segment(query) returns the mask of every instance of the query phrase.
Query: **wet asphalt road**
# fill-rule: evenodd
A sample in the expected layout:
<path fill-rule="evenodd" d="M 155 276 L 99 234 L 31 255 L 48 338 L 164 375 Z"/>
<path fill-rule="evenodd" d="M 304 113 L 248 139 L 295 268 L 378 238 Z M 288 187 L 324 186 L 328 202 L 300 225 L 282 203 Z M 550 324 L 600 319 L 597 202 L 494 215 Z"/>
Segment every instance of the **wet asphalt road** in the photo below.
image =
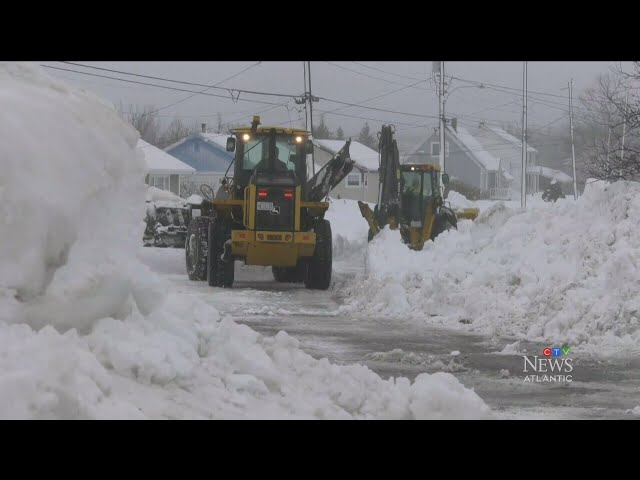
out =
<path fill-rule="evenodd" d="M 300 341 L 301 348 L 316 358 L 326 357 L 337 364 L 363 363 L 384 378 L 402 376 L 411 379 L 422 373 L 451 372 L 466 386 L 475 390 L 500 417 L 542 419 L 640 419 L 629 411 L 640 404 L 640 359 L 605 361 L 574 356 L 573 382 L 569 383 L 525 383 L 522 355 L 497 354 L 507 345 L 515 341 L 511 338 L 494 338 L 439 328 L 397 318 L 377 318 L 338 313 L 341 302 L 336 292 L 307 291 L 303 285 L 275 283 L 269 269 L 243 266 L 236 262 L 236 282 L 233 289 L 210 288 L 203 282 L 189 282 L 184 271 L 184 252 L 176 249 L 145 249 L 140 256 L 152 269 L 164 275 L 177 290 L 199 295 L 221 312 L 265 335 L 274 335 L 283 330 Z M 357 271 L 360 267 L 353 259 L 349 261 L 334 260 L 334 274 Z M 528 353 L 539 354 L 546 345 L 522 344 Z"/>

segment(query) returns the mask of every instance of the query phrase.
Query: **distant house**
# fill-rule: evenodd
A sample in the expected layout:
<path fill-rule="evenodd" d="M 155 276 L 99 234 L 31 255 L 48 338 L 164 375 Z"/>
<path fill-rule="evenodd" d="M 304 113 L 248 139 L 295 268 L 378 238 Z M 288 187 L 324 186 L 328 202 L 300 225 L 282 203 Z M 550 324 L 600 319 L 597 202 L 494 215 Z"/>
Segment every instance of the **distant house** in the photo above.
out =
<path fill-rule="evenodd" d="M 332 190 L 330 197 L 357 200 L 377 203 L 379 175 L 379 156 L 378 152 L 356 141 L 352 141 L 350 145 L 350 155 L 354 163 L 354 168 L 341 183 Z M 345 140 L 314 139 L 314 155 L 316 164 L 323 166 L 346 144 Z M 309 172 L 310 178 L 313 172 Z"/>
<path fill-rule="evenodd" d="M 564 194 L 573 194 L 573 178 L 569 175 L 559 170 L 544 166 L 529 166 L 527 171 L 530 173 L 537 173 L 539 177 L 539 186 L 540 190 L 545 190 L 550 184 L 554 180 L 559 183 Z"/>
<path fill-rule="evenodd" d="M 510 134 L 500 127 L 489 125 L 481 121 L 477 128 L 473 129 L 473 133 L 477 140 L 489 151 L 493 152 L 501 158 L 503 169 L 509 172 L 514 179 L 511 185 L 511 198 L 519 198 L 521 189 L 522 176 L 522 144 L 521 140 Z M 541 170 L 537 168 L 537 150 L 530 145 L 527 145 L 527 192 L 528 194 L 540 191 L 540 174 Z"/>
<path fill-rule="evenodd" d="M 165 151 L 195 169 L 195 174 L 188 179 L 191 188 L 199 189 L 200 185 L 205 184 L 211 186 L 216 192 L 220 185 L 219 181 L 224 175 L 234 158 L 234 153 L 226 151 L 226 141 L 229 135 L 227 134 L 204 133 L 200 132 L 189 136 L 165 148 Z M 233 175 L 234 171 L 230 170 L 229 175 Z"/>
<path fill-rule="evenodd" d="M 508 191 L 514 179 L 510 172 L 503 168 L 500 158 L 494 155 L 487 149 L 464 127 L 452 121 L 452 126 L 446 124 L 445 147 L 445 169 L 452 179 L 456 179 L 489 195 L 493 198 L 508 198 Z M 439 163 L 440 145 L 439 134 L 436 129 L 431 136 L 411 154 L 405 157 L 405 163 Z"/>
<path fill-rule="evenodd" d="M 162 150 L 140 139 L 136 147 L 143 153 L 146 165 L 146 170 L 145 183 L 150 186 L 169 191 L 180 196 L 181 177 L 186 176 L 191 176 L 195 171 L 195 169 Z"/>

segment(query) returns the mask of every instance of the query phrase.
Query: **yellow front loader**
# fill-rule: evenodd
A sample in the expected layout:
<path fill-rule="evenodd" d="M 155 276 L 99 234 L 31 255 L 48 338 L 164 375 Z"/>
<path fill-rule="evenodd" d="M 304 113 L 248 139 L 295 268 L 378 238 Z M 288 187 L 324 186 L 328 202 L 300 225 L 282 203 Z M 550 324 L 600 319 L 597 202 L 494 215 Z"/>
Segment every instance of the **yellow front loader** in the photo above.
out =
<path fill-rule="evenodd" d="M 251 126 L 234 129 L 227 141 L 227 150 L 235 153 L 233 178 L 225 178 L 215 197 L 210 186 L 201 190 L 205 197 L 200 204 L 191 204 L 192 219 L 189 225 L 185 247 L 186 268 L 190 280 L 207 280 L 210 286 L 231 287 L 234 281 L 234 266 L 237 259 L 248 265 L 271 266 L 275 280 L 282 282 L 304 282 L 306 287 L 312 289 L 326 289 L 330 286 L 332 267 L 332 235 L 330 223 L 323 216 L 330 205 L 322 199 L 354 168 L 349 153 L 350 140 L 313 178 L 307 180 L 307 156 L 312 150 L 310 132 L 302 129 L 275 127 L 260 127 L 260 118 L 255 116 Z"/>

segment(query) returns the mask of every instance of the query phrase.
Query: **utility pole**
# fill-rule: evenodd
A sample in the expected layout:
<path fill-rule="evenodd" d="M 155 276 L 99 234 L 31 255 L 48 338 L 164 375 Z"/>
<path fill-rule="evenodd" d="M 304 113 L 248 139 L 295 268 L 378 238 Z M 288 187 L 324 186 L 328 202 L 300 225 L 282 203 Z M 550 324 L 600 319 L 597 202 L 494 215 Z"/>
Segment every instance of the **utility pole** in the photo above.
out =
<path fill-rule="evenodd" d="M 521 207 L 526 207 L 526 183 L 527 175 L 526 177 L 527 169 L 527 63 L 525 60 L 523 67 L 523 117 L 522 140 L 522 163 L 521 186 Z"/>
<path fill-rule="evenodd" d="M 439 99 L 440 121 L 440 144 L 439 161 L 442 172 L 445 172 L 445 150 L 446 146 L 445 139 L 445 106 L 444 102 L 445 94 L 445 80 L 444 61 L 440 61 L 440 78 Z"/>
<path fill-rule="evenodd" d="M 621 160 L 623 160 L 624 156 L 624 146 L 626 131 L 626 117 L 627 113 L 626 112 L 627 108 L 628 96 L 628 91 L 625 96 L 624 110 L 623 113 L 623 133 L 622 137 L 621 154 Z"/>
<path fill-rule="evenodd" d="M 313 100 L 311 84 L 311 73 L 310 62 L 308 60 L 307 65 L 309 88 L 308 95 L 309 93 L 309 119 L 310 129 L 312 133 L 313 138 L 313 111 L 312 106 Z M 312 172 L 315 177 L 315 147 L 312 151 Z"/>
<path fill-rule="evenodd" d="M 575 156 L 574 136 L 573 119 L 573 103 L 572 96 L 573 78 L 569 83 L 569 100 L 570 122 L 571 145 L 572 153 L 572 164 L 573 182 L 574 196 L 574 200 L 577 200 L 578 195 L 577 190 L 576 167 Z"/>
<path fill-rule="evenodd" d="M 305 129 L 308 130 L 308 119 L 307 98 L 307 71 L 306 62 L 303 61 L 304 77 L 304 96 L 305 124 Z"/>

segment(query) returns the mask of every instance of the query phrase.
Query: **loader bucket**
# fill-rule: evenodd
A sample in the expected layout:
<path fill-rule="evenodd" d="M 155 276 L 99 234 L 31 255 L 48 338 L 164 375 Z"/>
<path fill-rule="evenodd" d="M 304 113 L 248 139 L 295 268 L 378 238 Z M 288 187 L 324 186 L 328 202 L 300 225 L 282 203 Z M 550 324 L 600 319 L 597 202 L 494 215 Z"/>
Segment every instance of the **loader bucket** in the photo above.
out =
<path fill-rule="evenodd" d="M 457 219 L 467 219 L 474 220 L 478 217 L 479 213 L 479 209 L 475 208 L 464 208 L 466 209 L 456 210 L 455 212 Z"/>

